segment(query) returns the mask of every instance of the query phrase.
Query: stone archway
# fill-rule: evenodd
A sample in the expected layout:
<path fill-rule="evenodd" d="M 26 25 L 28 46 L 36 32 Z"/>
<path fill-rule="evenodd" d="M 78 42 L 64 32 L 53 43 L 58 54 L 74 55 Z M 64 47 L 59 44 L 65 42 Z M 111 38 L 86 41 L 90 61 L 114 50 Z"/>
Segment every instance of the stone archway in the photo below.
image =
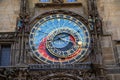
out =
<path fill-rule="evenodd" d="M 43 80 L 84 80 L 82 78 L 76 75 L 70 74 L 58 73 L 56 74 L 50 74 L 46 76 L 44 76 L 40 79 Z"/>

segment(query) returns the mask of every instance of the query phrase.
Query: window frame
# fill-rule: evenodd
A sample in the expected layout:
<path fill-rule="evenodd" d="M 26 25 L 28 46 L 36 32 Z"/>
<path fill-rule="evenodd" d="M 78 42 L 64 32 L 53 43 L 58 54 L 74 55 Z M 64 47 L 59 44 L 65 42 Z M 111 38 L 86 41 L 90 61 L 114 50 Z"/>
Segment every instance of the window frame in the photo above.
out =
<path fill-rule="evenodd" d="M 12 55 L 11 50 L 11 46 L 13 46 L 9 43 L 0 43 L 0 66 L 11 66 L 11 53 Z M 10 47 L 9 58 L 9 64 L 7 65 L 1 65 L 1 56 L 2 58 L 1 54 L 3 54 L 2 51 L 2 46 L 9 46 Z"/>
<path fill-rule="evenodd" d="M 71 2 L 68 0 L 65 1 L 68 3 L 74 3 L 78 2 L 78 0 L 74 0 L 74 1 L 71 0 Z"/>
<path fill-rule="evenodd" d="M 38 1 L 41 3 L 51 3 L 53 1 L 50 0 L 46 1 L 48 0 L 43 1 L 41 0 Z"/>

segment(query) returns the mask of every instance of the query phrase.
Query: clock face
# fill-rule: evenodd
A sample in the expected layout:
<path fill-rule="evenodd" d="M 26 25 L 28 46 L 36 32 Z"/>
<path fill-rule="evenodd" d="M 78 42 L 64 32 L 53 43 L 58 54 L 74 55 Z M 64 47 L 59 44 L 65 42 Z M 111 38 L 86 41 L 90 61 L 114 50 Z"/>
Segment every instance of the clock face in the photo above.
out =
<path fill-rule="evenodd" d="M 72 63 L 79 60 L 84 59 L 82 58 L 88 54 L 87 52 L 89 48 L 90 44 L 90 36 L 89 32 L 87 28 L 82 22 L 75 18 L 71 16 L 62 14 L 53 14 L 55 15 L 50 15 L 43 18 L 38 21 L 33 27 L 30 34 L 29 39 L 29 43 L 33 53 L 32 54 L 38 59 L 46 63 L 63 63 L 61 64 L 68 63 Z"/>

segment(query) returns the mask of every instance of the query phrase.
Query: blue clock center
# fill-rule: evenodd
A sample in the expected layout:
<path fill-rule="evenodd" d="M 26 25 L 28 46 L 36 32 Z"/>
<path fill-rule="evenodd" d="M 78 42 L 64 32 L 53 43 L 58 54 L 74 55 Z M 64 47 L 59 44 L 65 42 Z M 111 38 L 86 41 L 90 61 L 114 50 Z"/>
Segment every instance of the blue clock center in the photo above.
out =
<path fill-rule="evenodd" d="M 53 47 L 58 48 L 63 48 L 67 46 L 69 44 L 70 40 L 69 34 L 65 33 L 61 33 L 61 34 L 56 35 L 54 38 L 52 43 Z"/>

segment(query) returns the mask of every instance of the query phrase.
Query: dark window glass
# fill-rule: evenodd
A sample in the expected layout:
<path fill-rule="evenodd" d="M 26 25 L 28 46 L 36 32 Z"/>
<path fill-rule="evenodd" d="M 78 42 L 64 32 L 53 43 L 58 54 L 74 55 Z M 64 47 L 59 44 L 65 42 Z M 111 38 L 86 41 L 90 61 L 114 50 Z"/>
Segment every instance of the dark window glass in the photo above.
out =
<path fill-rule="evenodd" d="M 120 65 L 120 45 L 116 45 L 116 52 L 117 52 L 115 56 L 116 58 L 117 63 L 119 63 Z"/>
<path fill-rule="evenodd" d="M 67 2 L 76 2 L 78 0 L 67 0 Z"/>
<path fill-rule="evenodd" d="M 10 64 L 10 56 L 11 46 L 9 45 L 1 45 L 1 49 L 0 58 L 0 66 L 9 66 Z"/>
<path fill-rule="evenodd" d="M 50 2 L 50 0 L 40 0 L 40 2 Z"/>

